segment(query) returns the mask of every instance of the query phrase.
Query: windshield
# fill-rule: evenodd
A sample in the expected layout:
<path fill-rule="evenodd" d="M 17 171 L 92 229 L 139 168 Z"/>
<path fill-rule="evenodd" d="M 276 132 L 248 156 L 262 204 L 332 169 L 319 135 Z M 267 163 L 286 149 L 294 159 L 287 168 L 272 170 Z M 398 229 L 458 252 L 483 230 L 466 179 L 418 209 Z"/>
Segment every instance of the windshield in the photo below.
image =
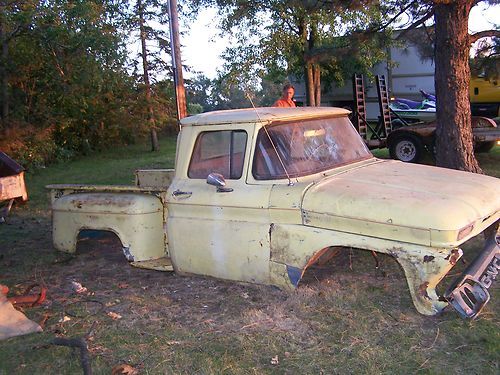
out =
<path fill-rule="evenodd" d="M 338 166 L 373 157 L 347 117 L 331 118 L 309 120 L 271 125 L 261 129 L 258 134 L 252 172 L 255 179 L 262 180 L 287 178 L 287 173 L 291 177 L 297 177 L 321 172 Z"/>

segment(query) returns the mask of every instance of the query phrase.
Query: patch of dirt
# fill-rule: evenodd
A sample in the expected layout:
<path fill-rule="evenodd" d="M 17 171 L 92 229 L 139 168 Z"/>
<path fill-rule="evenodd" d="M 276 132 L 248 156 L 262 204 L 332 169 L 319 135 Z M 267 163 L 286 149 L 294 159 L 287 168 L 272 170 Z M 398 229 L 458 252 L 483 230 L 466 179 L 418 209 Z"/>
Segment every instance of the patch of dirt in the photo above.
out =
<path fill-rule="evenodd" d="M 401 272 L 393 260 L 380 259 L 380 268 L 375 270 L 375 263 L 369 252 L 343 251 L 324 265 L 310 267 L 298 289 L 292 293 L 281 291 L 275 287 L 220 280 L 201 276 L 181 276 L 173 273 L 135 268 L 128 263 L 123 254 L 119 239 L 112 232 L 98 235 L 94 232 L 84 234 L 78 242 L 76 255 L 60 253 L 50 247 L 50 231 L 43 231 L 42 243 L 46 243 L 39 256 L 52 259 L 34 273 L 33 277 L 44 282 L 49 287 L 48 301 L 44 308 L 52 314 L 47 327 L 53 331 L 63 330 L 61 321 L 66 316 L 72 319 L 100 320 L 105 325 L 116 319 L 126 327 L 139 327 L 148 325 L 150 331 L 172 324 L 184 328 L 196 336 L 214 332 L 223 335 L 232 333 L 269 332 L 289 334 L 306 341 L 310 335 L 310 315 L 325 309 L 325 302 L 329 305 L 327 313 L 343 315 L 351 303 L 357 304 L 359 298 L 359 285 L 368 284 L 379 288 L 391 298 L 395 285 L 405 283 Z M 21 261 L 26 254 L 14 253 L 9 258 L 14 262 Z"/>
<path fill-rule="evenodd" d="M 102 314 L 110 311 L 120 315 L 123 322 L 127 325 L 139 324 L 147 320 L 149 324 L 157 322 L 169 322 L 192 328 L 196 332 L 220 332 L 275 329 L 280 331 L 295 330 L 302 325 L 299 321 L 286 313 L 280 305 L 289 298 L 289 294 L 274 287 L 226 281 L 200 276 L 181 276 L 174 273 L 135 268 L 129 264 L 122 253 L 120 240 L 113 234 L 109 233 L 101 237 L 81 239 L 78 243 L 76 256 L 62 254 L 52 273 L 46 277 L 46 283 L 50 285 L 50 293 L 54 303 L 66 306 L 71 303 L 71 309 L 77 304 L 85 305 L 87 300 L 100 302 Z M 88 290 L 79 294 L 74 291 L 73 282 L 79 283 Z M 98 308 L 90 303 L 89 310 Z"/>

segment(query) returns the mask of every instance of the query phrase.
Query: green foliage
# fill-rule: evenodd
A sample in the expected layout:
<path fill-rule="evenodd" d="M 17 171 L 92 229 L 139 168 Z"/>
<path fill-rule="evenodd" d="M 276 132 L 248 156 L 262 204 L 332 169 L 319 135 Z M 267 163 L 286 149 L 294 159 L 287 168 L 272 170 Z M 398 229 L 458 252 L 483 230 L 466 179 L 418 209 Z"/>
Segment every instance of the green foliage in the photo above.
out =
<path fill-rule="evenodd" d="M 167 3 L 156 0 L 140 0 L 129 3 L 134 6 L 127 8 L 124 19 L 126 23 L 125 27 L 130 33 L 129 43 L 138 43 L 141 41 L 140 30 L 140 18 L 142 14 L 144 25 L 144 37 L 147 42 L 147 67 L 150 78 L 154 81 L 160 81 L 162 76 L 172 77 L 170 59 L 170 43 L 168 31 L 168 16 Z M 139 83 L 143 84 L 143 72 L 142 51 L 133 56 L 130 62 L 134 65 L 133 77 Z M 165 58 L 165 53 L 169 58 Z M 139 10 L 139 1 L 141 6 Z"/>
<path fill-rule="evenodd" d="M 35 131 L 31 128 L 21 134 L 11 134 L 8 146 L 2 148 L 6 153 L 19 163 L 29 170 L 35 168 L 45 167 L 48 163 L 64 161 L 71 159 L 75 154 L 73 150 L 62 147 L 56 143 L 52 136 L 52 129 L 47 129 L 43 131 Z"/>
<path fill-rule="evenodd" d="M 471 67 L 471 71 L 473 75 L 487 78 L 491 80 L 497 80 L 500 76 L 500 37 L 495 37 L 490 40 L 484 40 L 480 41 L 474 57 L 471 61 L 470 65 Z"/>
<path fill-rule="evenodd" d="M 186 95 L 188 103 L 188 107 L 194 105 L 198 105 L 202 108 L 202 112 L 213 110 L 214 106 L 212 98 L 213 90 L 213 81 L 200 73 L 191 79 L 185 80 L 186 91 Z M 190 114 L 191 112 L 189 109 L 188 111 Z"/>
<path fill-rule="evenodd" d="M 249 84 L 240 84 L 233 79 L 230 75 L 220 76 L 216 79 L 212 80 L 202 75 L 198 75 L 194 79 L 186 81 L 187 91 L 188 107 L 201 109 L 201 112 L 205 112 L 215 110 L 242 108 L 266 106 L 270 106 L 280 97 L 283 84 L 287 79 L 283 71 L 276 71 L 262 76 L 260 84 L 251 85 Z M 198 113 L 189 109 L 190 114 Z"/>
<path fill-rule="evenodd" d="M 103 1 L 99 0 L 49 0 L 44 2 L 26 1 L 13 1 L 11 7 L 0 7 L 0 13 L 5 33 L 0 33 L 0 42 L 7 47 L 7 54 L 0 61 L 0 79 L 5 85 L 9 110 L 0 123 L 0 149 L 9 150 L 28 166 L 42 165 L 75 155 L 103 149 L 116 144 L 129 144 L 148 132 L 142 88 L 128 70 L 128 59 L 126 45 L 130 28 L 128 15 L 129 3 L 118 0 Z M 157 115 L 158 126 L 162 127 L 171 121 L 174 106 L 172 92 L 164 89 L 160 82 L 152 91 L 161 94 L 154 98 L 154 107 L 161 109 Z M 31 133 L 44 133 L 44 138 L 40 143 Z"/>
<path fill-rule="evenodd" d="M 197 0 L 192 2 L 194 8 L 205 5 L 218 7 L 223 30 L 231 36 L 232 42 L 223 55 L 226 62 L 220 76 L 246 91 L 249 86 L 255 88 L 260 86 L 264 77 L 275 76 L 280 71 L 282 76 L 303 77 L 307 65 L 312 63 L 321 65 L 321 78 L 328 84 L 341 81 L 346 77 L 351 75 L 353 69 L 365 71 L 384 58 L 389 39 L 385 33 L 365 33 L 373 29 L 381 23 L 383 13 L 388 9 L 379 6 L 378 2 L 369 1 L 349 2 L 336 1 L 329 6 L 316 2 L 300 1 L 279 1 Z"/>
<path fill-rule="evenodd" d="M 188 114 L 190 115 L 194 115 L 199 114 L 203 112 L 203 107 L 201 104 L 195 103 L 189 103 L 187 107 Z"/>

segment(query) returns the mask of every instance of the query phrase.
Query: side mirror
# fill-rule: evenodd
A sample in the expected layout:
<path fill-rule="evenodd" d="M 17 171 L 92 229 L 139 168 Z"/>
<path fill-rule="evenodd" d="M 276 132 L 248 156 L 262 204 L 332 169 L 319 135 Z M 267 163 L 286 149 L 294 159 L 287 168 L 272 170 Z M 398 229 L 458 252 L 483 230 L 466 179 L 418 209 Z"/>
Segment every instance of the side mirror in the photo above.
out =
<path fill-rule="evenodd" d="M 207 184 L 218 187 L 217 188 L 217 192 L 231 192 L 234 190 L 231 188 L 227 188 L 225 187 L 226 183 L 223 175 L 218 173 L 210 173 L 207 177 L 207 181 L 206 179 Z"/>

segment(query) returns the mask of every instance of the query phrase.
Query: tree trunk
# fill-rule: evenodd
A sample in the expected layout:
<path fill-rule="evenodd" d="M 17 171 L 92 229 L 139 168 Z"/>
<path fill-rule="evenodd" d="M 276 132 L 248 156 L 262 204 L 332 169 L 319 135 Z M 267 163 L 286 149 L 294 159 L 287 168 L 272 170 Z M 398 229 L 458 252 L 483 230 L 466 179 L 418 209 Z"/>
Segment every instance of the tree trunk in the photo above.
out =
<path fill-rule="evenodd" d="M 140 33 L 141 44 L 142 50 L 143 72 L 143 77 L 145 88 L 145 94 L 147 110 L 147 118 L 150 130 L 151 142 L 151 151 L 159 151 L 159 144 L 156 129 L 153 106 L 151 100 L 151 87 L 149 77 L 148 65 L 147 58 L 147 52 L 146 41 L 147 37 L 144 25 L 144 12 L 142 4 L 142 0 L 137 0 L 137 6 L 139 19 Z"/>
<path fill-rule="evenodd" d="M 483 173 L 473 153 L 473 142 L 469 96 L 470 71 L 469 64 L 469 52 L 470 46 L 468 32 L 468 23 L 469 13 L 474 1 L 470 0 L 445 1 L 435 1 L 435 24 L 436 30 L 435 53 L 435 83 L 437 100 L 436 161 L 437 166 L 479 173 Z"/>
<path fill-rule="evenodd" d="M 311 86 L 312 73 L 311 72 L 311 64 L 306 60 L 306 56 L 308 51 L 308 26 L 306 22 L 305 18 L 301 18 L 299 22 L 299 34 L 301 41 L 302 45 L 303 59 L 304 62 L 303 69 L 305 88 L 305 105 L 311 106 L 311 102 L 312 98 L 311 94 L 309 90 Z"/>
<path fill-rule="evenodd" d="M 320 72 L 320 68 L 319 64 L 314 64 L 306 60 L 305 59 L 305 63 L 307 68 L 307 77 L 306 82 L 307 86 L 306 90 L 308 93 L 308 106 L 320 106 L 321 100 L 321 89 Z M 314 17 L 310 21 L 309 34 L 306 46 L 305 53 L 314 49 L 316 45 L 317 31 L 317 21 Z"/>
<path fill-rule="evenodd" d="M 5 22 L 5 18 L 3 13 L 3 9 L 0 9 L 0 41 L 1 45 L 0 68 L 0 94 L 1 106 L 0 111 L 1 125 L 5 126 L 5 123 L 7 119 L 9 110 L 8 85 L 8 79 L 6 66 L 8 57 L 8 49 L 7 32 Z"/>
<path fill-rule="evenodd" d="M 307 102 L 308 106 L 316 106 L 316 98 L 314 86 L 315 82 L 314 72 L 314 68 L 313 64 L 307 62 L 306 65 L 307 78 L 306 79 L 306 87 L 308 103 Z"/>
<path fill-rule="evenodd" d="M 150 131 L 151 147 L 151 151 L 159 151 L 160 147 L 156 129 L 155 127 L 151 127 Z"/>
<path fill-rule="evenodd" d="M 321 70 L 320 65 L 316 64 L 314 66 L 314 86 L 315 102 L 315 106 L 321 106 Z"/>
<path fill-rule="evenodd" d="M 310 64 L 306 62 L 304 65 L 304 74 L 305 94 L 305 101 L 304 105 L 309 106 L 310 106 L 311 98 L 310 92 L 309 91 L 309 87 L 311 86 L 309 82 L 310 82 L 309 72 Z"/>
<path fill-rule="evenodd" d="M 319 65 L 306 62 L 306 84 L 307 100 L 308 106 L 321 106 L 321 84 L 320 77 L 321 69 Z"/>

